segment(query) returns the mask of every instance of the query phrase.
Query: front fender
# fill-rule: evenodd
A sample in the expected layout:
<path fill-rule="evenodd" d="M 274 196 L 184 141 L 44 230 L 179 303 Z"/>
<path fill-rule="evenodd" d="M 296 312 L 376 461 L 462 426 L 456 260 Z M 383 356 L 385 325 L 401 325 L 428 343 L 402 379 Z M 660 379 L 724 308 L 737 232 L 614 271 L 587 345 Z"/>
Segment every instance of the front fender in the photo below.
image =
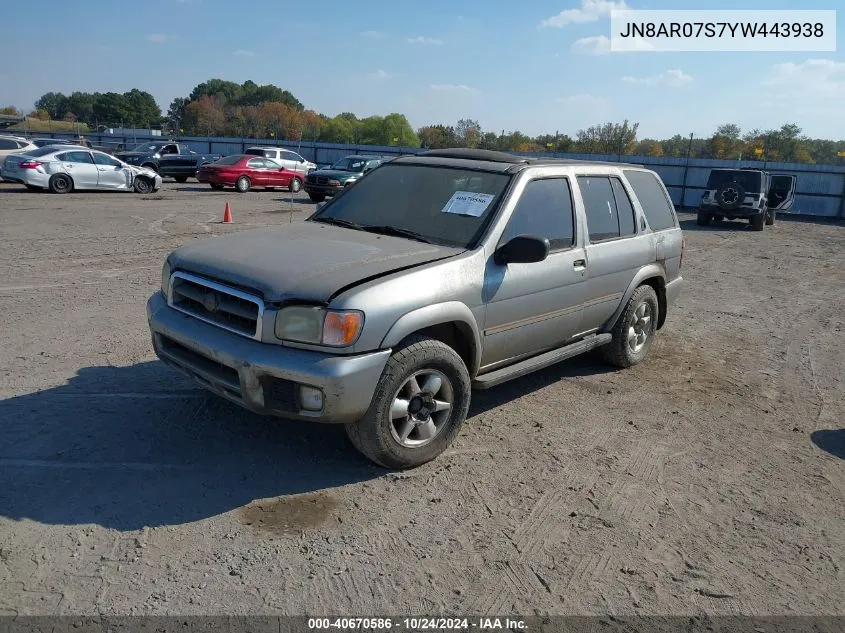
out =
<path fill-rule="evenodd" d="M 453 301 L 423 307 L 404 314 L 390 328 L 382 341 L 381 349 L 394 347 L 409 335 L 429 327 L 450 323 L 458 323 L 464 333 L 471 337 L 471 346 L 472 360 L 471 365 L 468 369 L 472 375 L 476 374 L 480 360 L 481 341 L 480 332 L 473 313 L 465 303 Z"/>
<path fill-rule="evenodd" d="M 615 312 L 602 327 L 600 332 L 607 332 L 611 330 L 621 314 L 634 292 L 646 279 L 658 278 L 661 286 L 665 287 L 665 272 L 660 265 L 654 263 L 646 266 L 637 273 L 626 290 Z"/>

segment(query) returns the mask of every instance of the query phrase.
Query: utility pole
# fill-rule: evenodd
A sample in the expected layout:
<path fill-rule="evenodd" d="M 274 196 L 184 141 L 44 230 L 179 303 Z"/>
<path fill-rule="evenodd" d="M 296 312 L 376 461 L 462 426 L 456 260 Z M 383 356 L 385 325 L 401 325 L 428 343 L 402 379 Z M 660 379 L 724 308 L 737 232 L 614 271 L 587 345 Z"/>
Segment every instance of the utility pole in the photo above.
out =
<path fill-rule="evenodd" d="M 680 203 L 681 201 L 681 207 L 685 207 L 686 190 L 687 184 L 687 179 L 691 154 L 694 133 L 691 133 L 689 139 L 688 147 L 686 157 L 686 161 L 683 176 L 682 193 Z"/>

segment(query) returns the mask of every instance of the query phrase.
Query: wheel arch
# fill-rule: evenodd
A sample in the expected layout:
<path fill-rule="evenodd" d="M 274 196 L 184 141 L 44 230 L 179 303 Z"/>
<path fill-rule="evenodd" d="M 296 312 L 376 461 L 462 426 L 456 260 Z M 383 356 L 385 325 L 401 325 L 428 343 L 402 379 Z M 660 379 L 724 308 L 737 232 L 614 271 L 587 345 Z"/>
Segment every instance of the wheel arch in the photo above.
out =
<path fill-rule="evenodd" d="M 480 333 L 471 310 L 462 302 L 450 302 L 423 307 L 409 312 L 397 320 L 388 331 L 381 343 L 382 348 L 393 348 L 411 335 L 421 335 L 430 337 L 452 347 L 463 360 L 471 377 L 476 375 L 480 361 L 481 343 Z"/>
<path fill-rule="evenodd" d="M 607 332 L 612 329 L 636 289 L 643 285 L 649 285 L 654 289 L 658 299 L 658 305 L 659 311 L 657 325 L 657 330 L 661 329 L 666 319 L 667 307 L 666 284 L 665 271 L 657 264 L 652 264 L 640 270 L 631 282 L 623 295 L 615 312 L 601 328 L 600 332 Z"/>

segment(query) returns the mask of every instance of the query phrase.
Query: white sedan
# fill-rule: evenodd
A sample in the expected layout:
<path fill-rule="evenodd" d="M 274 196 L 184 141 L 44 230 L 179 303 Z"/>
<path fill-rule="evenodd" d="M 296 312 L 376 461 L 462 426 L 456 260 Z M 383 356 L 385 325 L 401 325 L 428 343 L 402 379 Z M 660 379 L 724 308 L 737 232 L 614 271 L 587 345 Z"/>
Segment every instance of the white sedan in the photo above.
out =
<path fill-rule="evenodd" d="M 23 184 L 30 190 L 48 190 L 54 193 L 67 193 L 80 190 L 100 190 L 133 191 L 144 194 L 157 191 L 162 186 L 162 179 L 157 173 L 149 169 L 129 165 L 107 154 L 81 146 L 51 145 L 28 151 L 22 154 L 8 156 L 0 170 L 0 175 L 4 180 Z"/>

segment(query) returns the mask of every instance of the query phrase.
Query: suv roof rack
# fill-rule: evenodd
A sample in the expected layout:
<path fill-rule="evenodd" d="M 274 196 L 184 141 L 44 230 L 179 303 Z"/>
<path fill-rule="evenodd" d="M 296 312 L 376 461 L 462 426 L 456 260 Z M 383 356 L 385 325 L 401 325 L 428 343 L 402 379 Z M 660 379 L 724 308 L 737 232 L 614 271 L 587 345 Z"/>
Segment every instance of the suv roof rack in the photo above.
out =
<path fill-rule="evenodd" d="M 417 156 L 444 158 L 464 159 L 515 164 L 528 163 L 530 159 L 503 152 L 490 150 L 463 148 L 453 148 L 451 149 L 445 149 L 431 150 L 415 154 Z"/>

